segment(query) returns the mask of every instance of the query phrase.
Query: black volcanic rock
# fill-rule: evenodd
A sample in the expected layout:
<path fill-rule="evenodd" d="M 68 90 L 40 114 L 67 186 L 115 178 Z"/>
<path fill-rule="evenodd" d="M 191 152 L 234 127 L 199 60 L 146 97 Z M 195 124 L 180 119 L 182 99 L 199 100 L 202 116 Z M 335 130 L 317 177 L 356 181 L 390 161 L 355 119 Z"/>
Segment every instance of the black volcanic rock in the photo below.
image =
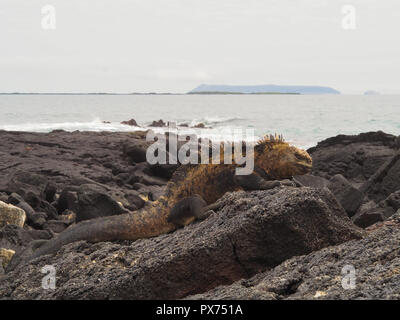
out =
<path fill-rule="evenodd" d="M 227 193 L 220 201 L 222 208 L 204 221 L 190 225 L 173 233 L 150 239 L 144 239 L 133 242 L 107 243 L 90 244 L 82 241 L 70 244 L 64 247 L 54 256 L 43 256 L 30 262 L 30 265 L 20 265 L 0 280 L 0 297 L 16 299 L 177 299 L 192 294 L 205 292 L 220 285 L 228 284 L 243 278 L 247 278 L 281 263 L 291 257 L 309 253 L 318 249 L 361 237 L 363 232 L 352 224 L 348 217 L 329 191 L 306 188 L 282 187 L 267 191 Z M 44 265 L 55 265 L 58 271 L 57 286 L 55 290 L 42 290 L 41 285 L 41 273 L 37 271 Z"/>
<path fill-rule="evenodd" d="M 95 185 L 85 184 L 80 187 L 77 195 L 78 199 L 77 218 L 76 217 L 77 222 L 90 219 L 107 216 L 116 215 L 129 212 L 120 206 L 121 205 L 108 194 L 102 191 L 102 189 Z"/>
<path fill-rule="evenodd" d="M 57 187 L 54 183 L 50 182 L 48 182 L 44 190 L 44 197 L 46 201 L 50 202 L 50 203 L 54 201 L 54 198 L 57 192 Z"/>
<path fill-rule="evenodd" d="M 357 225 L 364 228 L 368 227 L 378 222 L 384 221 L 390 217 L 400 209 L 400 189 L 390 195 L 384 200 L 381 201 L 377 204 L 372 200 L 364 204 L 352 218 L 353 222 Z"/>
<path fill-rule="evenodd" d="M 40 205 L 40 198 L 45 192 L 46 188 L 48 185 L 48 179 L 44 176 L 26 171 L 20 170 L 15 172 L 9 180 L 6 187 L 6 192 L 14 192 L 20 195 L 27 202 L 33 207 L 36 207 Z"/>
<path fill-rule="evenodd" d="M 356 188 L 351 185 L 349 181 L 340 174 L 336 174 L 338 175 L 333 176 L 329 181 L 328 187 L 335 196 L 338 201 L 342 206 L 348 214 L 349 216 L 353 216 L 357 211 L 361 205 L 364 199 L 364 194 Z"/>
<path fill-rule="evenodd" d="M 15 204 L 26 211 L 28 218 L 23 229 L 8 225 L 0 230 L 0 248 L 7 248 L 17 251 L 5 275 L 0 277 L 0 297 L 4 299 L 40 298 L 49 299 L 130 299 L 166 299 L 192 297 L 200 298 L 229 297 L 272 299 L 321 298 L 396 297 L 398 242 L 398 211 L 400 204 L 399 138 L 382 132 L 375 132 L 351 136 L 338 136 L 323 141 L 310 150 L 314 162 L 313 175 L 295 177 L 296 185 L 309 187 L 282 187 L 267 191 L 227 193 L 220 201 L 221 208 L 207 219 L 171 233 L 150 239 L 96 243 L 78 242 L 65 246 L 54 256 L 43 256 L 26 265 L 17 265 L 23 258 L 29 256 L 34 248 L 75 222 L 78 213 L 90 218 L 136 210 L 145 204 L 144 199 L 153 201 L 165 194 L 166 184 L 179 165 L 150 165 L 143 160 L 146 132 L 117 133 L 105 132 L 75 132 L 55 131 L 49 134 L 0 131 L 0 200 Z M 349 262 L 360 272 L 359 287 L 351 292 L 340 291 L 341 267 Z M 48 264 L 55 265 L 57 270 L 57 290 L 42 291 L 40 268 Z M 357 228 L 347 216 L 344 207 L 354 223 L 368 230 Z M 356 240 L 368 234 L 363 240 Z"/>
<path fill-rule="evenodd" d="M 366 182 L 361 186 L 360 190 L 368 194 L 370 198 L 376 201 L 379 201 L 385 198 L 394 192 L 400 189 L 400 150 L 396 154 L 386 161 L 372 177 Z"/>
<path fill-rule="evenodd" d="M 161 119 L 157 121 L 154 120 L 149 126 L 150 127 L 165 127 L 168 125 Z"/>
<path fill-rule="evenodd" d="M 121 124 L 125 125 L 134 126 L 138 127 L 138 125 L 135 119 L 131 119 L 127 121 L 122 121 Z"/>
<path fill-rule="evenodd" d="M 130 171 L 134 168 L 132 161 L 124 152 L 124 146 L 139 146 L 143 148 L 146 144 L 146 131 L 124 133 L 112 132 L 67 132 L 58 130 L 50 133 L 36 133 L 0 131 L 0 168 L 2 175 L 0 182 L 0 190 L 4 198 L 14 192 L 18 192 L 23 195 L 24 201 L 34 206 L 34 210 L 43 211 L 52 211 L 52 208 L 41 202 L 45 201 L 51 205 L 57 204 L 57 199 L 63 190 L 76 192 L 82 184 L 95 184 L 103 187 L 106 193 L 117 193 L 121 195 L 118 200 L 128 207 L 129 205 L 123 198 L 123 194 L 133 190 L 132 185 L 128 185 L 117 175 L 124 173 L 131 177 Z M 144 190 L 135 190 L 140 194 L 147 194 L 147 186 Z M 149 170 L 148 175 L 152 176 L 153 172 Z M 54 195 L 55 204 L 51 200 Z M 55 188 L 57 194 L 53 194 Z"/>
<path fill-rule="evenodd" d="M 391 207 L 396 211 L 400 209 L 400 190 L 397 190 L 397 191 L 388 196 L 388 197 L 385 201 L 386 204 Z"/>
<path fill-rule="evenodd" d="M 78 200 L 77 192 L 69 191 L 68 189 L 64 189 L 59 196 L 59 198 L 57 204 L 57 209 L 59 213 L 60 214 L 64 212 L 66 210 L 70 210 L 76 213 L 77 212 L 79 207 Z"/>
<path fill-rule="evenodd" d="M 308 150 L 313 159 L 313 174 L 324 178 L 329 179 L 338 174 L 344 176 L 354 187 L 358 189 L 368 197 L 376 202 L 383 200 L 392 193 L 400 189 L 400 159 L 397 141 L 398 137 L 378 131 L 351 136 L 341 135 L 327 139 L 321 142 L 315 147 Z"/>
<path fill-rule="evenodd" d="M 228 286 L 221 286 L 202 294 L 189 296 L 188 299 L 206 300 L 229 299 L 255 299 L 278 300 L 286 299 L 290 300 L 299 299 L 333 300 L 366 299 L 399 299 L 400 285 L 399 260 L 400 249 L 398 245 L 400 241 L 400 212 L 384 223 L 371 230 L 369 234 L 361 240 L 354 240 L 336 246 L 328 247 L 304 256 L 293 257 L 271 270 L 257 275 L 250 279 L 240 280 Z M 341 282 L 346 283 L 346 273 L 342 270 L 346 266 L 354 267 L 355 273 L 355 289 L 344 289 Z"/>
<path fill-rule="evenodd" d="M 124 145 L 123 152 L 129 159 L 135 163 L 147 162 L 146 161 L 146 146 L 142 145 L 132 144 L 126 144 L 128 145 Z"/>
<path fill-rule="evenodd" d="M 313 174 L 319 176 L 329 179 L 337 174 L 341 174 L 351 182 L 357 184 L 363 183 L 369 178 L 389 159 L 396 153 L 396 136 L 380 132 L 370 132 L 352 136 L 344 135 L 340 135 L 330 138 L 318 143 L 317 146 L 307 150 L 313 158 Z"/>
<path fill-rule="evenodd" d="M 35 240 L 47 240 L 51 238 L 51 236 L 48 231 L 42 230 L 37 230 L 19 227 L 15 225 L 8 225 L 0 229 L 0 248 L 6 248 L 14 250 L 17 254 L 22 251 L 27 247 Z"/>
<path fill-rule="evenodd" d="M 300 186 L 302 186 L 316 188 L 320 189 L 326 187 L 328 187 L 330 181 L 326 179 L 321 177 L 308 174 L 305 175 L 295 176 L 294 175 L 293 180 Z"/>
<path fill-rule="evenodd" d="M 194 126 L 192 127 L 195 128 L 206 128 L 205 124 L 203 123 L 199 123 Z"/>
<path fill-rule="evenodd" d="M 375 223 L 386 220 L 397 211 L 397 193 L 400 189 L 400 164 L 399 137 L 391 135 L 378 131 L 351 136 L 341 135 L 324 140 L 315 147 L 308 150 L 313 158 L 313 174 L 331 180 L 329 187 L 357 225 L 365 228 Z"/>
<path fill-rule="evenodd" d="M 350 217 L 354 215 L 363 202 L 364 198 L 364 194 L 356 188 L 350 184 L 348 180 L 340 174 L 337 174 L 329 180 L 318 176 L 310 175 L 296 176 L 292 178 L 298 185 L 320 189 L 327 188 L 331 191 Z"/>
<path fill-rule="evenodd" d="M 12 193 L 8 198 L 6 202 L 10 204 L 14 205 L 24 210 L 26 214 L 27 218 L 27 222 L 29 222 L 32 218 L 35 212 L 35 211 L 20 195 L 16 193 Z"/>

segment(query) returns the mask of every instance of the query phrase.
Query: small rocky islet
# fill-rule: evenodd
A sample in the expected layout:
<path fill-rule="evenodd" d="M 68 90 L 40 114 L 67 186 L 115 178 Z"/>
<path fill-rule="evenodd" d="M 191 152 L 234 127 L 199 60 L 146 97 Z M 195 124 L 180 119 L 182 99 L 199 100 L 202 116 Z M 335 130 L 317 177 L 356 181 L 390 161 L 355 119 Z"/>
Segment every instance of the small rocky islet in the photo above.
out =
<path fill-rule="evenodd" d="M 18 262 L 32 253 L 38 243 L 51 239 L 70 226 L 80 221 L 137 210 L 162 196 L 168 182 L 179 165 L 149 165 L 146 161 L 146 132 L 140 131 L 131 133 L 109 132 L 67 132 L 59 130 L 50 133 L 0 132 L 0 299 L 399 299 L 400 279 L 400 138 L 381 132 L 370 132 L 353 136 L 341 135 L 324 140 L 308 151 L 314 160 L 312 174 L 292 178 L 297 186 L 281 186 L 270 190 L 226 193 L 219 201 L 219 209 L 208 218 L 171 233 L 148 239 L 93 243 L 78 241 L 64 246 L 54 255 L 44 255 L 23 265 Z M 56 290 L 43 290 L 41 267 L 52 264 L 57 271 Z M 355 290 L 342 287 L 343 269 L 348 264 L 356 269 Z"/>

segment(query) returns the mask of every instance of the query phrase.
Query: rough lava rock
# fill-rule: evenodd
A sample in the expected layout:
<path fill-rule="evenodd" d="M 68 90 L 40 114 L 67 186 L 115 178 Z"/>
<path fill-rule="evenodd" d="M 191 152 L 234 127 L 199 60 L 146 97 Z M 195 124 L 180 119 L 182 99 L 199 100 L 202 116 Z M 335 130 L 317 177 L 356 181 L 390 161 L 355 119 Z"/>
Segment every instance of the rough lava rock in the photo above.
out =
<path fill-rule="evenodd" d="M 324 178 L 312 175 L 295 176 L 293 179 L 297 185 L 316 188 L 318 189 L 327 188 L 331 191 L 339 202 L 343 207 L 350 217 L 354 215 L 363 202 L 364 194 L 356 188 L 352 186 L 348 180 L 339 173 L 328 180 Z"/>
<path fill-rule="evenodd" d="M 219 200 L 221 209 L 205 220 L 188 226 L 173 233 L 150 239 L 142 239 L 134 242 L 126 241 L 115 243 L 110 242 L 93 244 L 81 241 L 64 246 L 55 256 L 43 256 L 32 261 L 27 265 L 20 265 L 0 280 L 0 297 L 11 299 L 174 299 L 208 291 L 220 285 L 230 284 L 240 279 L 247 278 L 273 267 L 292 257 L 309 253 L 318 249 L 362 237 L 363 231 L 352 224 L 343 209 L 327 189 L 319 190 L 308 188 L 282 187 L 266 191 L 242 192 L 228 193 Z M 55 290 L 42 290 L 41 285 L 42 274 L 38 271 L 45 265 L 54 265 L 57 271 L 57 286 Z"/>
<path fill-rule="evenodd" d="M 127 121 L 122 121 L 121 124 L 125 125 L 134 126 L 138 127 L 138 125 L 135 119 L 131 119 Z"/>
<path fill-rule="evenodd" d="M 257 275 L 250 279 L 240 280 L 231 285 L 218 287 L 205 293 L 191 296 L 187 299 L 209 300 L 224 299 L 265 299 L 269 300 L 296 299 L 322 299 L 333 300 L 364 299 L 400 299 L 400 211 L 388 220 L 372 229 L 369 234 L 361 240 L 354 240 L 336 246 L 328 247 L 305 256 L 293 257 L 273 269 Z M 350 272 L 355 271 L 354 287 L 345 289 L 341 282 L 348 283 L 344 277 L 349 274 L 342 269 L 346 266 Z"/>
<path fill-rule="evenodd" d="M 46 195 L 40 194 L 45 192 L 47 183 L 52 183 L 58 192 L 73 187 L 78 187 L 83 184 L 96 184 L 105 186 L 123 193 L 133 188 L 126 184 L 117 176 L 122 173 L 128 173 L 132 167 L 132 162 L 123 152 L 123 146 L 128 145 L 138 145 L 142 146 L 145 142 L 146 132 L 142 131 L 130 132 L 68 132 L 57 130 L 50 133 L 10 132 L 0 130 L 0 171 L 2 175 L 0 182 L 0 193 L 5 193 L 9 195 L 20 190 L 24 191 L 23 198 L 33 207 L 25 198 L 26 191 L 30 191 L 40 199 L 52 203 L 45 198 L 52 193 Z M 40 183 L 31 177 L 40 176 Z M 14 178 L 18 171 L 22 172 L 17 179 Z M 47 187 L 47 192 L 51 191 Z"/>
<path fill-rule="evenodd" d="M 385 201 L 386 204 L 394 209 L 394 211 L 396 211 L 400 209 L 400 190 L 397 191 L 389 195 Z"/>
<path fill-rule="evenodd" d="M 379 131 L 377 132 L 370 132 L 352 136 L 350 135 L 339 135 L 335 137 L 329 138 L 318 143 L 317 146 L 307 150 L 313 158 L 313 174 L 319 176 L 329 179 L 337 174 L 341 174 L 353 184 L 356 186 L 362 184 L 367 180 L 389 159 L 396 153 L 397 144 L 396 143 L 396 136 Z"/>
<path fill-rule="evenodd" d="M 124 154 L 132 161 L 136 163 L 146 162 L 146 146 L 144 145 L 131 144 L 128 144 L 124 145 L 123 150 Z"/>
<path fill-rule="evenodd" d="M 26 171 L 22 170 L 17 170 L 12 176 L 9 180 L 7 184 L 6 191 L 9 192 L 14 192 L 20 194 L 27 201 L 26 197 L 29 197 L 29 194 L 33 194 L 37 197 L 41 197 L 44 193 L 48 184 L 48 179 L 44 176 Z"/>
<path fill-rule="evenodd" d="M 352 186 L 348 180 L 340 174 L 336 174 L 338 175 L 333 176 L 329 181 L 328 187 L 335 196 L 336 198 L 343 207 L 350 217 L 355 214 L 362 203 L 365 195 L 356 188 Z"/>
<path fill-rule="evenodd" d="M 65 189 L 60 193 L 59 198 L 57 202 L 57 209 L 59 214 L 63 213 L 66 210 L 71 210 L 71 211 L 76 213 L 79 209 L 78 196 L 76 191 L 71 191 L 67 189 Z"/>
<path fill-rule="evenodd" d="M 22 228 L 15 225 L 8 225 L 0 229 L 0 248 L 2 248 L 15 251 L 18 256 L 24 256 L 23 253 L 34 244 L 35 241 L 49 240 L 51 238 L 51 234 L 47 231 L 43 230 L 36 230 L 26 227 Z M 27 255 L 31 253 L 28 250 Z"/>
<path fill-rule="evenodd" d="M 378 222 L 383 221 L 387 219 L 393 215 L 396 211 L 400 209 L 400 189 L 390 195 L 386 199 L 382 201 L 377 204 L 372 200 L 362 205 L 358 212 L 352 217 L 353 222 L 360 227 L 365 228 L 370 226 Z"/>
<path fill-rule="evenodd" d="M 18 258 L 27 257 L 41 243 L 75 222 L 79 206 L 78 193 L 83 198 L 90 193 L 86 212 L 97 211 L 96 216 L 107 215 L 117 207 L 133 211 L 142 207 L 147 199 L 153 201 L 165 194 L 165 185 L 179 165 L 149 165 L 143 160 L 148 144 L 145 131 L 125 132 L 68 132 L 57 130 L 50 133 L 7 132 L 0 130 L 0 201 L 14 205 L 25 211 L 27 220 L 23 228 L 10 224 L 0 228 L 0 248 L 16 252 L 8 268 L 10 272 L 3 276 L 0 267 L 0 298 L 88 299 L 99 298 L 119 299 L 180 298 L 188 297 L 209 298 L 297 299 L 302 298 L 398 298 L 398 224 L 400 212 L 393 215 L 400 207 L 400 138 L 381 132 L 371 132 L 353 136 L 340 135 L 320 142 L 316 147 L 309 149 L 314 161 L 313 174 L 294 178 L 296 184 L 317 189 L 284 187 L 268 191 L 228 193 L 220 201 L 222 208 L 207 219 L 170 234 L 151 239 L 97 243 L 77 242 L 64 247 L 54 256 L 43 256 L 26 265 L 18 265 Z M 357 279 L 357 290 L 340 291 L 341 267 L 348 261 L 355 266 L 360 275 Z M 42 274 L 40 268 L 47 264 L 55 264 L 57 272 L 57 291 L 44 291 L 41 287 Z M 107 195 L 107 205 L 96 208 L 96 194 Z M 371 233 L 365 238 L 317 251 L 321 248 L 361 237 L 367 232 Z M 355 224 L 368 229 L 363 231 L 350 222 L 343 207 Z M 357 210 L 362 194 L 364 198 Z"/>
<path fill-rule="evenodd" d="M 199 123 L 194 126 L 192 127 L 195 128 L 206 128 L 205 124 L 203 123 Z"/>
<path fill-rule="evenodd" d="M 396 208 L 382 202 L 400 189 L 400 137 L 395 136 L 378 131 L 365 133 L 353 136 L 341 135 L 322 141 L 315 147 L 308 150 L 313 159 L 313 174 L 326 179 L 331 179 L 330 188 L 357 225 L 365 227 L 379 221 L 385 220 L 395 212 Z"/>
<path fill-rule="evenodd" d="M 384 199 L 392 193 L 400 189 L 400 150 L 394 156 L 387 160 L 371 178 L 367 182 L 362 185 L 361 190 L 367 193 L 370 198 L 376 201 L 379 201 Z"/>
<path fill-rule="evenodd" d="M 154 120 L 149 126 L 150 127 L 165 127 L 168 125 L 161 119 L 157 121 Z"/>
<path fill-rule="evenodd" d="M 85 184 L 80 187 L 77 194 L 78 200 L 78 208 L 76 213 L 77 215 L 76 220 L 77 222 L 95 218 L 107 216 L 116 215 L 129 212 L 121 206 L 121 205 L 108 194 L 103 191 L 99 186 L 89 184 Z"/>
<path fill-rule="evenodd" d="M 156 198 L 162 195 L 165 190 L 164 186 L 143 184 L 134 186 L 128 183 L 128 179 L 133 179 L 135 175 L 135 165 L 132 161 L 124 152 L 124 146 L 138 146 L 143 150 L 145 143 L 146 132 L 142 131 L 132 132 L 68 132 L 57 130 L 49 133 L 8 132 L 0 130 L 0 171 L 2 175 L 0 182 L 0 201 L 15 205 L 26 212 L 28 225 L 37 229 L 49 227 L 55 230 L 59 230 L 63 227 L 54 222 L 46 222 L 60 220 L 59 215 L 68 210 L 77 213 L 79 207 L 77 194 L 82 185 L 94 185 L 100 188 L 101 192 L 111 197 L 114 202 L 119 202 L 126 208 L 133 211 L 141 208 L 144 204 L 142 197 Z M 145 176 L 141 176 L 147 184 L 152 184 L 152 177 L 157 178 L 154 170 L 149 169 Z"/>
<path fill-rule="evenodd" d="M 32 219 L 35 213 L 34 209 L 27 203 L 24 200 L 20 195 L 16 193 L 12 193 L 7 199 L 7 203 L 8 203 L 20 208 L 20 209 L 24 210 L 25 213 L 27 217 L 27 221 L 30 222 Z"/>
<path fill-rule="evenodd" d="M 316 188 L 321 189 L 329 186 L 329 180 L 326 179 L 321 177 L 308 174 L 307 174 L 305 175 L 294 176 L 293 179 L 297 185 L 302 186 Z"/>

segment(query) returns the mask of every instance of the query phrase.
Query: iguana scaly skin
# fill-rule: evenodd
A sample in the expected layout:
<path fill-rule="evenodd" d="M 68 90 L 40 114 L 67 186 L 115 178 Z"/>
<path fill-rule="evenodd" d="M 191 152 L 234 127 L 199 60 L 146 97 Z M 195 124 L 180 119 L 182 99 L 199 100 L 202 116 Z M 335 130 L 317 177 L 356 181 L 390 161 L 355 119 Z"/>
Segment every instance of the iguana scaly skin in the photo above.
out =
<path fill-rule="evenodd" d="M 254 147 L 254 160 L 255 168 L 252 174 L 244 176 L 235 175 L 236 164 L 213 164 L 189 166 L 181 166 L 168 184 L 166 194 L 156 201 L 148 204 L 140 210 L 126 214 L 99 218 L 79 223 L 65 230 L 56 237 L 44 244 L 35 251 L 30 259 L 46 254 L 55 253 L 65 244 L 80 240 L 95 242 L 117 240 L 133 240 L 152 237 L 171 232 L 196 220 L 206 218 L 212 211 L 214 202 L 227 192 L 242 190 L 270 189 L 281 184 L 278 180 L 289 179 L 293 176 L 308 173 L 312 166 L 312 161 L 308 153 L 280 140 L 263 139 Z"/>

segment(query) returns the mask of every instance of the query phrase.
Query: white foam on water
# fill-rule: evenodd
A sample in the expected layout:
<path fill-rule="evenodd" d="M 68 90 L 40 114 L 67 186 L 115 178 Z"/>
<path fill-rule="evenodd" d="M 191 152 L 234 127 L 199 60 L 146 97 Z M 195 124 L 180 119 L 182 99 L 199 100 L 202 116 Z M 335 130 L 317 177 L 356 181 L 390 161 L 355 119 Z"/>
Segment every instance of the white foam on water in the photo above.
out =
<path fill-rule="evenodd" d="M 35 132 L 41 132 L 45 133 L 57 130 L 63 130 L 68 132 L 79 131 L 93 131 L 98 132 L 102 131 L 121 132 L 128 132 L 144 130 L 152 130 L 156 133 L 164 133 L 170 130 L 168 127 L 138 127 L 125 125 L 115 122 L 108 123 L 104 122 L 100 119 L 94 119 L 93 121 L 87 122 L 70 122 L 48 123 L 26 123 L 18 124 L 0 125 L 0 130 L 12 131 Z M 243 136 L 234 137 L 233 134 L 234 130 L 240 130 L 240 127 L 227 127 L 216 129 L 211 129 L 178 127 L 176 131 L 180 135 L 196 135 L 199 137 L 208 138 L 213 141 L 222 141 L 228 140 L 230 141 L 241 140 L 252 141 L 260 138 L 256 136 L 246 136 L 246 131 L 243 129 Z"/>
<path fill-rule="evenodd" d="M 0 125 L 1 130 L 13 131 L 36 132 L 50 132 L 54 130 L 62 130 L 71 132 L 79 130 L 80 131 L 112 131 L 116 132 L 121 131 L 125 132 L 143 130 L 143 128 L 124 125 L 117 123 L 105 123 L 99 119 L 94 120 L 89 122 L 70 122 L 48 123 L 24 123 L 20 124 Z"/>
<path fill-rule="evenodd" d="M 69 122 L 47 123 L 26 123 L 18 124 L 0 125 L 0 130 L 30 132 L 38 132 L 47 133 L 56 130 L 63 130 L 68 132 L 79 131 L 91 131 L 98 132 L 102 131 L 119 132 L 130 132 L 148 130 L 152 130 L 156 133 L 164 133 L 171 130 L 167 127 L 151 127 L 147 126 L 143 127 L 138 127 L 120 124 L 121 123 L 115 122 L 107 123 L 98 118 L 88 122 Z M 177 126 L 176 132 L 180 135 L 195 135 L 200 138 L 207 138 L 214 142 L 229 141 L 239 141 L 256 142 L 262 137 L 248 131 L 246 135 L 246 128 L 238 126 L 222 126 L 218 128 L 199 128 L 181 127 Z M 294 140 L 288 142 L 305 149 L 314 145 L 314 142 L 300 141 Z M 235 130 L 239 130 L 239 135 L 235 136 L 234 134 Z M 210 118 L 208 123 L 215 120 L 217 118 Z M 220 123 L 228 120 L 219 119 Z M 195 120 L 193 124 L 202 123 Z M 229 118 L 233 120 L 238 118 Z"/>
<path fill-rule="evenodd" d="M 219 126 L 222 124 L 236 123 L 241 121 L 245 121 L 246 119 L 238 117 L 203 117 L 205 118 L 195 119 L 187 122 L 185 122 L 190 124 L 190 126 L 194 126 L 202 123 L 206 125 L 207 126 Z"/>

